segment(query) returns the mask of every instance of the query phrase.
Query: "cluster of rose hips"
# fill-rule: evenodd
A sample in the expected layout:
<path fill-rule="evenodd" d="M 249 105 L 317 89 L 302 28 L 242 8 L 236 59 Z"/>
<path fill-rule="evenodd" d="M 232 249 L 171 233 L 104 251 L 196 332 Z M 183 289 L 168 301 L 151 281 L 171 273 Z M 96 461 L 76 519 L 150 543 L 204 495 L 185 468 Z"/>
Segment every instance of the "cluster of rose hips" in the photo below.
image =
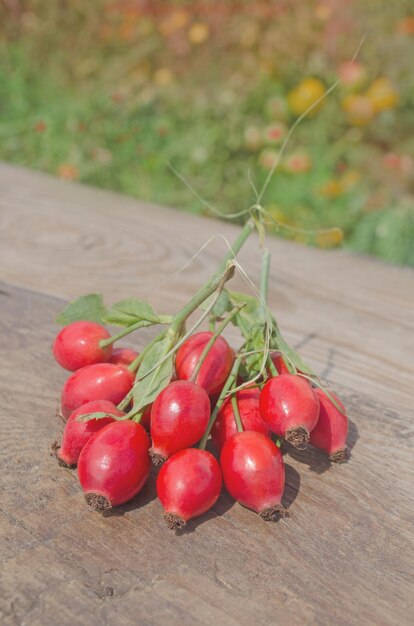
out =
<path fill-rule="evenodd" d="M 216 503 L 223 485 L 234 499 L 256 512 L 265 520 L 273 520 L 286 515 L 281 503 L 285 484 L 284 460 L 280 449 L 280 437 L 299 449 L 309 444 L 327 453 L 333 461 L 345 461 L 348 423 L 344 408 L 336 396 L 324 390 L 291 364 L 285 353 L 270 350 L 265 370 L 252 382 L 243 377 L 242 365 L 249 352 L 236 354 L 222 335 L 211 331 L 195 332 L 181 340 L 174 354 L 173 369 L 151 403 L 134 412 L 136 397 L 132 392 L 140 379 L 141 356 L 130 348 L 114 348 L 109 332 L 101 323 L 79 320 L 67 324 L 58 334 L 53 345 L 54 356 L 62 367 L 73 372 L 66 381 L 61 395 L 60 412 L 66 422 L 60 446 L 55 444 L 55 452 L 61 465 L 78 468 L 78 477 L 88 505 L 100 511 L 128 502 L 141 490 L 149 475 L 151 462 L 161 466 L 156 483 L 157 494 L 165 511 L 165 520 L 170 528 L 179 529 L 190 519 L 203 514 Z M 204 448 L 210 435 L 219 459 Z"/>

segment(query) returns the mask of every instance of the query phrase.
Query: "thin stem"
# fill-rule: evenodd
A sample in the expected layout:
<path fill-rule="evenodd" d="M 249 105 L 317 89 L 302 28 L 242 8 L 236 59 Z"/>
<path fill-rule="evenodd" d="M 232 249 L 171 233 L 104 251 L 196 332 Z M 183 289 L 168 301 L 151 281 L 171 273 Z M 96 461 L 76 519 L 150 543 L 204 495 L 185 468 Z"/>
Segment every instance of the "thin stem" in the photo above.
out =
<path fill-rule="evenodd" d="M 261 301 L 262 307 L 263 319 L 266 320 L 268 316 L 267 310 L 268 292 L 269 276 L 271 256 L 270 252 L 267 248 L 263 250 L 262 257 L 262 263 L 261 274 L 260 287 Z"/>
<path fill-rule="evenodd" d="M 222 390 L 218 399 L 215 407 L 212 413 L 206 430 L 200 442 L 199 447 L 200 449 L 204 450 L 206 446 L 212 428 L 214 424 L 217 417 L 219 411 L 223 403 L 226 398 L 227 394 L 233 385 L 237 378 L 239 368 L 241 362 L 241 358 L 237 357 L 233 365 L 233 367 L 227 380 Z"/>
<path fill-rule="evenodd" d="M 232 396 L 231 400 L 235 421 L 238 433 L 239 432 L 243 432 L 243 427 L 239 410 L 237 399 L 237 395 L 236 393 Z"/>
<path fill-rule="evenodd" d="M 218 269 L 217 272 L 218 273 L 222 272 L 225 268 L 228 262 L 234 258 L 240 250 L 245 242 L 253 231 L 255 226 L 253 220 L 249 219 L 245 224 L 242 230 L 239 235 L 236 239 L 228 253 L 223 260 Z"/>
<path fill-rule="evenodd" d="M 212 336 L 206 345 L 198 361 L 190 379 L 194 383 L 206 358 L 210 350 L 217 339 L 222 333 L 228 324 L 232 321 L 235 316 L 245 305 L 245 302 L 233 308 L 230 312 L 226 317 L 217 327 Z"/>
<path fill-rule="evenodd" d="M 102 348 L 104 348 L 114 343 L 120 339 L 141 328 L 145 327 L 149 325 L 147 320 L 140 320 L 134 324 L 130 325 L 107 339 L 101 340 L 98 345 Z M 158 324 L 170 324 L 172 321 L 172 316 L 164 315 L 160 315 Z"/>
<path fill-rule="evenodd" d="M 276 367 L 275 366 L 270 354 L 268 356 L 268 366 L 271 373 L 273 377 L 275 377 L 279 375 Z"/>

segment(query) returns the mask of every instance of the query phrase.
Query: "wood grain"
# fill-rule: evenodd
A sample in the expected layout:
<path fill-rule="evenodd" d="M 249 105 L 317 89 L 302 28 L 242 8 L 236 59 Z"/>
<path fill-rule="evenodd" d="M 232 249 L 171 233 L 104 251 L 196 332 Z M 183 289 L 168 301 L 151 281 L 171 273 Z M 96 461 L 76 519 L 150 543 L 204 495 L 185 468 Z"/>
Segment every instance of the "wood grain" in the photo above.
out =
<path fill-rule="evenodd" d="M 213 511 L 189 526 L 189 532 L 178 537 L 164 526 L 161 507 L 154 495 L 154 475 L 136 499 L 107 518 L 87 510 L 74 471 L 59 468 L 48 447 L 62 426 L 54 415 L 58 393 L 66 375 L 53 362 L 49 348 L 55 331 L 51 321 L 64 304 L 61 300 L 0 283 L 1 328 L 0 373 L 1 452 L 0 557 L 1 564 L 0 623 L 6 625 L 72 626 L 76 624 L 192 625 L 311 625 L 406 626 L 413 624 L 413 482 L 412 451 L 413 421 L 401 412 L 345 388 L 339 388 L 352 420 L 350 438 L 352 457 L 348 464 L 329 468 L 318 452 L 297 452 L 287 457 L 287 485 L 284 500 L 292 515 L 289 520 L 267 524 L 223 494 Z"/>
<path fill-rule="evenodd" d="M 0 278 L 13 284 L 64 298 L 72 298 L 89 291 L 102 291 L 109 302 L 135 294 L 150 298 L 158 308 L 168 311 L 177 310 L 210 273 L 226 250 L 225 240 L 217 237 L 178 277 L 174 275 L 208 239 L 220 233 L 231 241 L 237 232 L 236 226 L 143 203 L 115 194 L 59 181 L 48 176 L 2 164 L 0 168 Z M 357 392 L 366 394 L 398 410 L 411 411 L 414 374 L 414 273 L 411 269 L 394 267 L 373 259 L 338 251 L 331 252 L 311 249 L 269 236 L 268 244 L 273 256 L 270 302 L 288 339 L 295 344 L 301 343 L 303 355 L 319 374 L 327 375 L 336 383 L 342 383 Z M 252 279 L 257 283 L 260 263 L 257 241 L 251 240 L 240 255 L 240 261 Z M 246 288 L 239 277 L 234 284 Z"/>

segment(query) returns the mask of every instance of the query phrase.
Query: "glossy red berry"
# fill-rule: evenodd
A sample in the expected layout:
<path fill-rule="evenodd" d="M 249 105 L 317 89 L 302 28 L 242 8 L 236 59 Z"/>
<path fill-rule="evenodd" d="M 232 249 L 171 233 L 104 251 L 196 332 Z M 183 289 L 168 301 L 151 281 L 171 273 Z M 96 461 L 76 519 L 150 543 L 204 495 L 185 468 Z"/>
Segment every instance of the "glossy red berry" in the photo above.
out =
<path fill-rule="evenodd" d="M 258 513 L 264 520 L 274 520 L 285 515 L 285 511 L 281 503 L 285 481 L 285 471 L 282 455 L 278 447 L 267 437 L 261 433 L 251 431 L 237 432 L 225 444 L 221 452 L 220 461 L 225 486 L 232 497 L 242 504 Z"/>
<path fill-rule="evenodd" d="M 123 347 L 114 348 L 108 362 L 118 365 L 122 365 L 127 368 L 139 355 L 139 353 L 131 348 Z"/>
<path fill-rule="evenodd" d="M 71 413 L 80 406 L 88 402 L 95 400 L 107 400 L 117 405 L 130 390 L 133 384 L 135 378 L 134 374 L 129 371 L 125 367 L 108 363 L 101 363 L 88 366 L 74 372 L 67 380 L 63 388 L 61 396 L 61 413 L 64 419 L 68 419 Z"/>
<path fill-rule="evenodd" d="M 222 477 L 219 465 L 213 455 L 206 451 L 194 448 L 189 448 L 176 453 L 167 460 L 159 472 L 156 485 L 158 496 L 165 511 L 165 521 L 170 528 L 177 530 L 183 527 L 189 519 L 201 515 L 210 509 L 216 502 L 220 494 L 222 483 Z"/>
<path fill-rule="evenodd" d="M 151 404 L 144 408 L 145 409 L 142 415 L 140 422 L 143 427 L 149 432 L 150 431 L 151 421 L 151 416 L 152 404 Z"/>
<path fill-rule="evenodd" d="M 269 379 L 262 390 L 260 398 L 260 408 L 261 416 L 275 434 L 282 436 L 289 442 L 297 447 L 303 447 L 309 440 L 310 433 L 316 425 L 319 414 L 319 401 L 308 381 L 298 375 L 288 374 L 283 374 L 276 377 Z"/>
<path fill-rule="evenodd" d="M 320 403 L 320 410 L 318 422 L 310 435 L 310 444 L 323 450 L 329 455 L 331 460 L 335 462 L 344 462 L 348 456 L 346 442 L 348 430 L 348 419 L 345 413 L 345 409 L 338 397 L 331 393 L 343 412 L 339 410 L 321 389 L 316 389 L 314 393 L 318 396 Z"/>
<path fill-rule="evenodd" d="M 85 422 L 77 421 L 78 417 L 85 414 L 95 412 L 106 413 L 109 415 L 122 416 L 125 414 L 117 408 L 112 402 L 99 400 L 86 403 L 75 410 L 69 417 L 66 423 L 62 438 L 61 446 L 58 450 L 57 455 L 60 465 L 71 467 L 76 466 L 81 451 L 84 446 L 94 434 L 110 423 L 115 420 L 111 417 L 106 417 L 99 419 L 93 419 Z"/>
<path fill-rule="evenodd" d="M 220 335 L 215 341 L 203 363 L 197 376 L 195 382 L 206 390 L 209 395 L 214 395 L 220 392 L 231 371 L 234 360 L 234 352 L 225 339 Z M 177 352 L 175 364 L 178 379 L 190 380 L 205 347 L 212 337 L 213 333 L 206 331 L 191 335 L 182 345 Z"/>
<path fill-rule="evenodd" d="M 102 511 L 114 506 L 120 505 L 130 500 L 140 491 L 147 479 L 150 470 L 149 445 L 149 439 L 142 425 L 129 420 L 124 421 L 116 421 L 107 425 L 94 435 L 85 445 L 80 454 L 78 462 L 78 476 L 88 504 L 96 510 Z"/>
<path fill-rule="evenodd" d="M 171 383 L 160 393 L 152 405 L 151 414 L 151 436 L 152 442 L 151 455 L 154 463 L 159 464 L 174 453 L 198 443 L 206 430 L 210 414 L 210 402 L 206 391 L 198 385 L 189 381 L 180 380 Z"/>
<path fill-rule="evenodd" d="M 53 353 L 56 360 L 63 368 L 71 371 L 75 371 L 81 368 L 89 365 L 108 361 L 112 353 L 112 345 L 102 348 L 99 345 L 101 341 L 109 338 L 110 334 L 103 326 L 97 323 L 89 321 L 77 321 L 67 325 L 58 333 L 53 344 Z"/>
<path fill-rule="evenodd" d="M 268 435 L 270 430 L 268 424 L 261 418 L 259 407 L 260 390 L 257 388 L 246 388 L 236 392 L 237 404 L 244 431 L 256 431 Z M 220 452 L 224 444 L 237 430 L 232 402 L 230 397 L 223 404 L 219 411 L 211 432 L 211 436 L 214 444 Z"/>

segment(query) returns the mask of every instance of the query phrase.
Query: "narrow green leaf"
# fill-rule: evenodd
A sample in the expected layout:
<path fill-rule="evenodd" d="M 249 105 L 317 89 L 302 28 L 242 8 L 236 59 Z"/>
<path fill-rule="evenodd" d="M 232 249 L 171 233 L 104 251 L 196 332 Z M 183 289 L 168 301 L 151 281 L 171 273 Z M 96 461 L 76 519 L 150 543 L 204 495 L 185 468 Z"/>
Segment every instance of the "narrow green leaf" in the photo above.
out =
<path fill-rule="evenodd" d="M 170 382 L 173 371 L 173 354 L 163 360 L 172 347 L 170 337 L 164 337 L 155 343 L 147 352 L 139 368 L 139 380 L 135 385 L 133 390 L 134 406 L 134 411 L 138 411 L 154 401 L 157 396 Z"/>
<path fill-rule="evenodd" d="M 68 304 L 58 316 L 56 321 L 61 324 L 66 325 L 75 321 L 84 320 L 97 322 L 101 323 L 106 312 L 106 309 L 103 303 L 103 299 L 101 294 L 90 293 L 90 294 L 84 295 Z"/>
<path fill-rule="evenodd" d="M 110 417 L 117 421 L 122 421 L 128 419 L 126 415 L 120 416 L 109 413 L 103 412 L 94 412 L 85 414 L 78 416 L 75 421 L 80 422 L 86 422 L 94 419 L 98 420 Z"/>
<path fill-rule="evenodd" d="M 118 326 L 125 326 L 127 327 L 142 321 L 145 326 L 159 323 L 160 319 L 148 302 L 134 298 L 130 298 L 116 303 L 105 313 L 104 320 L 106 323 Z"/>

